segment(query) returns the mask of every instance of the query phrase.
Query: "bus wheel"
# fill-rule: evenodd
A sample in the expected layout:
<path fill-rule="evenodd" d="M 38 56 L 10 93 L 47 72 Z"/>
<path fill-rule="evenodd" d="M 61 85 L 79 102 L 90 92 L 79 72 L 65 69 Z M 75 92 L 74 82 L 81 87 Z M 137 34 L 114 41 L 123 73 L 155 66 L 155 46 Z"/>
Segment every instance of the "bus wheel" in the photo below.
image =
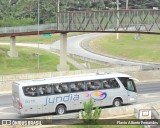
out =
<path fill-rule="evenodd" d="M 58 105 L 56 108 L 56 113 L 57 115 L 61 115 L 65 113 L 66 113 L 66 107 L 63 105 Z"/>
<path fill-rule="evenodd" d="M 116 98 L 115 100 L 114 98 L 113 105 L 114 107 L 118 107 L 122 105 L 122 101 L 120 99 Z"/>

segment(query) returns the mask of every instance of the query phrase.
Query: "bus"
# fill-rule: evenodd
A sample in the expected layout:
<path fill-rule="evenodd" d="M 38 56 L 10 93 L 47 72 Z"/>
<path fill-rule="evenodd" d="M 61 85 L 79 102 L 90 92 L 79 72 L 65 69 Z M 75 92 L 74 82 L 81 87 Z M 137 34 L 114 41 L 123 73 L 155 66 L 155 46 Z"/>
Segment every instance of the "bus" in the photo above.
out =
<path fill-rule="evenodd" d="M 22 115 L 29 114 L 36 114 L 55 113 L 59 115 L 71 110 L 79 110 L 84 108 L 83 103 L 93 99 L 95 107 L 97 106 L 102 107 L 109 106 L 113 106 L 117 107 L 126 104 L 131 104 L 137 102 L 137 93 L 136 86 L 134 80 L 136 79 L 126 74 L 118 73 L 91 73 L 89 74 L 73 75 L 42 79 L 15 81 L 12 85 L 12 93 L 13 105 L 17 112 Z"/>

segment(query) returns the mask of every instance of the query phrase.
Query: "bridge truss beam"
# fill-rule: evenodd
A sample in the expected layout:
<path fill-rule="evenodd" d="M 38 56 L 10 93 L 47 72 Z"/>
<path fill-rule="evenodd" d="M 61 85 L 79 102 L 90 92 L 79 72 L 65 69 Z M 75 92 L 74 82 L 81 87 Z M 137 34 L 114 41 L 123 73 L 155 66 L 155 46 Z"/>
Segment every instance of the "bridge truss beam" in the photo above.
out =
<path fill-rule="evenodd" d="M 141 33 L 160 33 L 160 10 L 114 10 L 110 11 L 87 11 L 67 12 L 62 12 L 58 13 L 59 21 L 58 25 L 59 31 L 79 31 L 102 32 L 118 32 Z M 119 24 L 117 26 L 117 20 Z"/>

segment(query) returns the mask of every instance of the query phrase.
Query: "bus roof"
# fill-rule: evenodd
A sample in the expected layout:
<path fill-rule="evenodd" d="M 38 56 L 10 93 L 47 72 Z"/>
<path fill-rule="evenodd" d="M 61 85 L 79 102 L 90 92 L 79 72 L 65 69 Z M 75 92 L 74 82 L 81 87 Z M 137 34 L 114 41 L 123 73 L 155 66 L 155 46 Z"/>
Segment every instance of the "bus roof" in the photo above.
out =
<path fill-rule="evenodd" d="M 36 85 L 51 84 L 65 83 L 70 82 L 87 81 L 92 80 L 105 79 L 109 78 L 122 77 L 132 77 L 126 74 L 118 73 L 90 73 L 92 74 L 88 74 L 74 75 L 62 76 L 58 77 L 48 78 L 41 79 L 27 80 L 16 81 L 14 82 L 20 85 L 25 86 L 25 85 L 27 86 L 32 85 L 30 86 Z"/>

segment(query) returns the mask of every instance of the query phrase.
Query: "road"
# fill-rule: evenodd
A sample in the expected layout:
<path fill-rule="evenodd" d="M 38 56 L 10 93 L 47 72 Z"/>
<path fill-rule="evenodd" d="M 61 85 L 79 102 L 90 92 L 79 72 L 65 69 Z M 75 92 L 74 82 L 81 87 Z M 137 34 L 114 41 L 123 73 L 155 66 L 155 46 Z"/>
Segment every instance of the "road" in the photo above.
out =
<path fill-rule="evenodd" d="M 96 37 L 104 35 L 104 32 L 103 34 L 101 33 L 92 33 L 88 34 L 85 34 L 76 36 L 68 37 L 67 40 L 67 52 L 75 55 L 81 56 L 87 58 L 93 59 L 99 61 L 108 63 L 112 64 L 127 65 L 136 65 L 134 66 L 144 65 L 146 66 L 154 64 L 155 63 L 145 63 L 126 60 L 115 58 L 113 58 L 96 54 L 91 52 L 87 51 L 81 47 L 81 42 L 85 40 L 90 40 L 88 39 L 96 38 Z M 39 47 L 43 49 L 48 50 L 54 49 L 59 50 L 60 48 L 60 41 L 57 41 L 52 44 L 40 44 Z M 37 44 L 25 43 L 27 44 L 23 43 L 17 43 L 16 45 L 20 46 L 35 47 L 37 48 Z M 0 44 L 4 45 L 8 45 L 10 43 L 0 43 Z"/>
<path fill-rule="evenodd" d="M 126 60 L 104 56 L 89 52 L 90 51 L 87 51 L 81 47 L 81 42 L 84 41 L 89 40 L 95 38 L 99 36 L 105 35 L 107 34 L 97 33 L 89 33 L 91 34 L 86 34 L 70 37 L 68 38 L 67 43 L 67 52 L 73 54 L 84 57 L 92 59 L 103 62 L 106 62 L 111 64 L 128 65 L 149 65 L 152 63 L 144 63 Z M 58 49 L 60 49 L 60 41 L 58 41 L 54 42 L 51 46 L 51 48 Z"/>
<path fill-rule="evenodd" d="M 150 102 L 159 101 L 160 97 L 160 82 L 155 82 L 153 83 L 145 83 L 138 86 L 137 85 L 137 89 L 139 96 L 138 95 L 138 100 L 137 104 Z M 0 119 L 5 118 L 7 119 L 12 118 L 12 119 L 23 118 L 17 114 L 14 110 L 12 106 L 12 99 L 11 94 L 0 94 L 0 115 L 1 113 Z"/>

